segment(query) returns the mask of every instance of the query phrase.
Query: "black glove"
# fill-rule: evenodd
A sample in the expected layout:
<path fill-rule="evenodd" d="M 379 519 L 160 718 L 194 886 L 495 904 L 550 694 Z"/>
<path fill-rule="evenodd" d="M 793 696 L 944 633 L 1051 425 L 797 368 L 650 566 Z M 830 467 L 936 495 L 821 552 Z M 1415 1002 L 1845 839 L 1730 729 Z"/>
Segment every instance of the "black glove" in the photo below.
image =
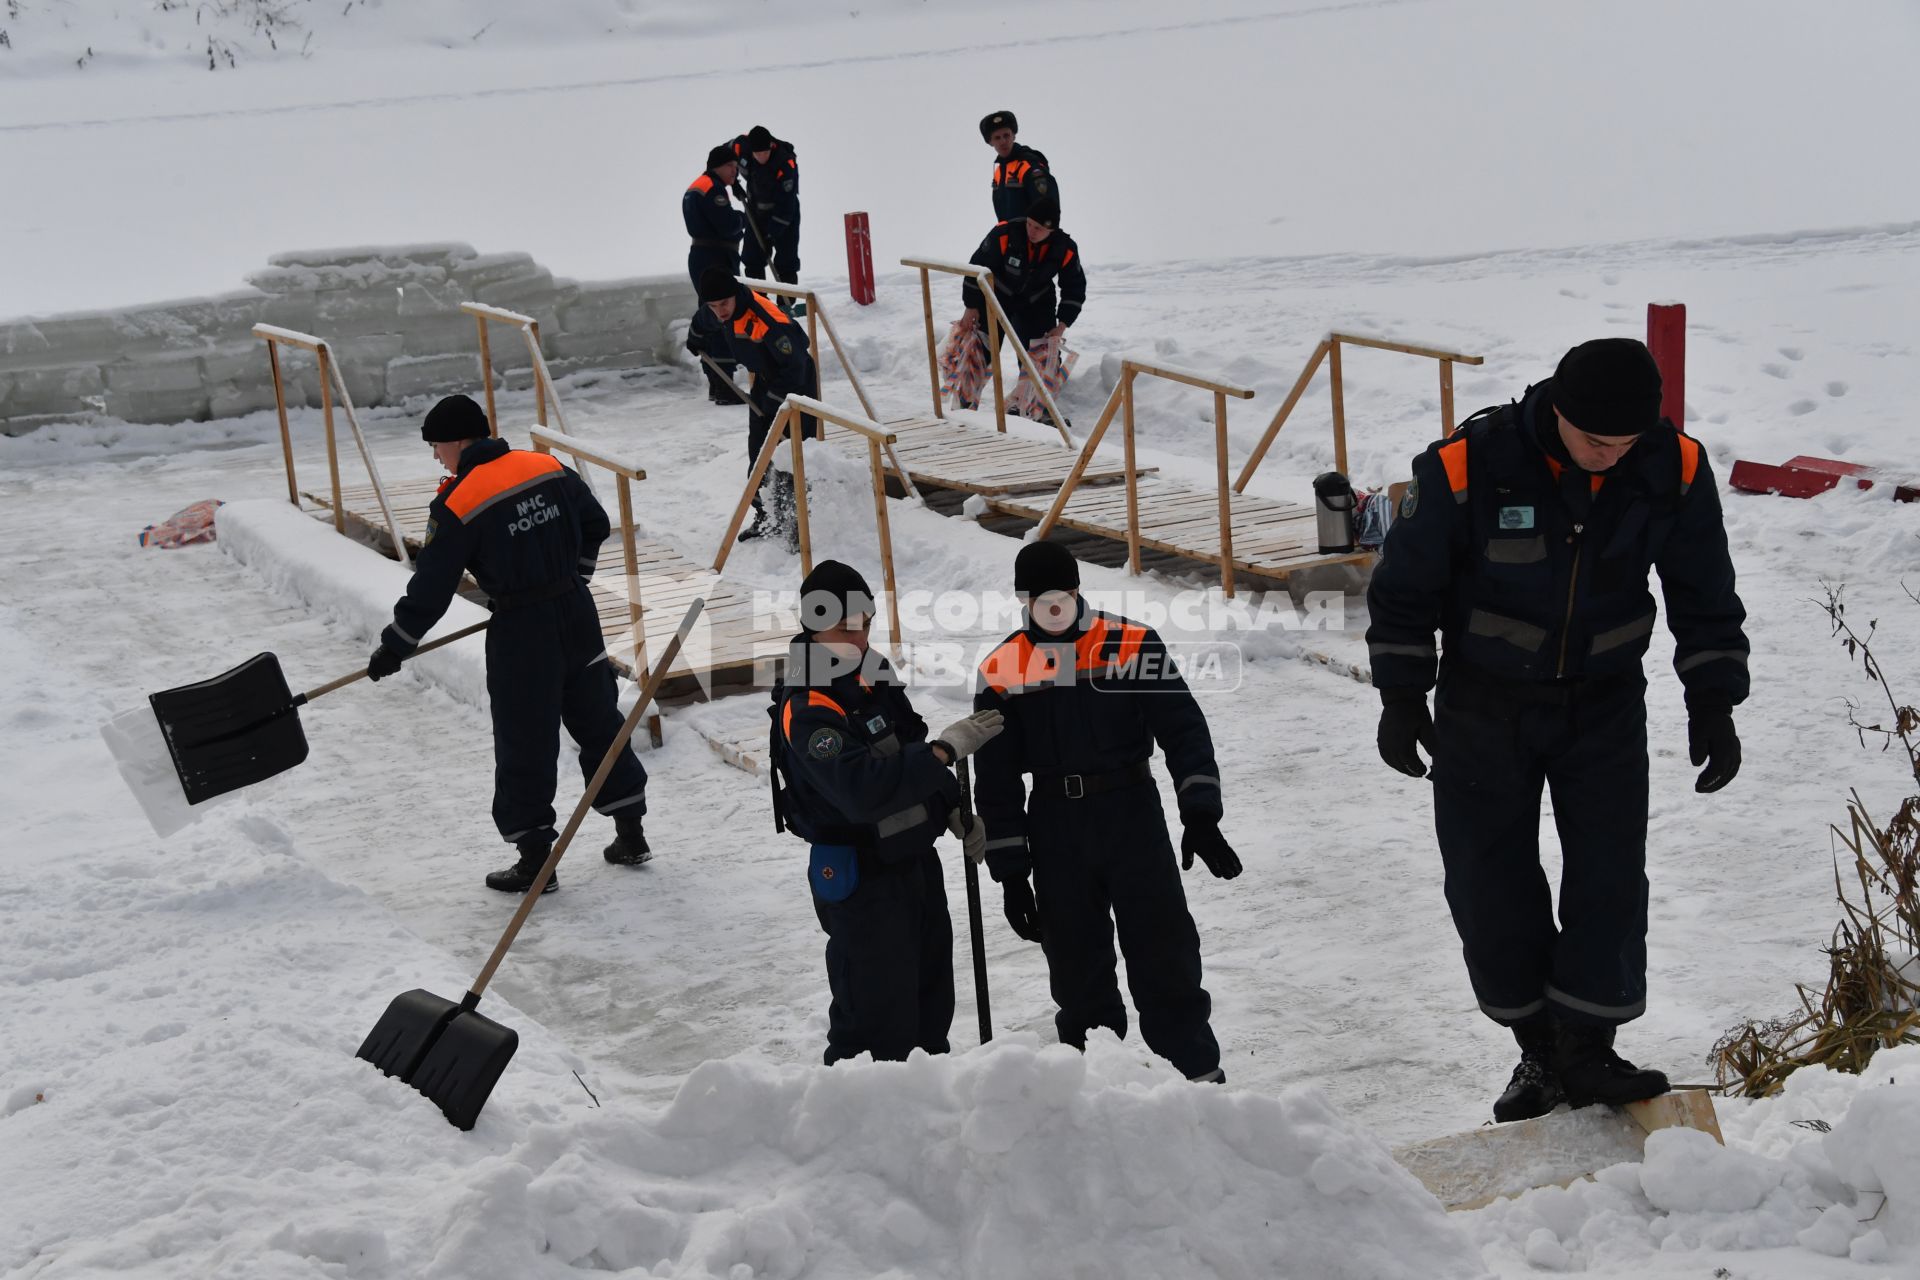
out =
<path fill-rule="evenodd" d="M 368 678 L 375 682 L 397 673 L 401 668 L 403 660 L 402 656 L 390 649 L 383 643 L 372 652 L 367 668 Z"/>
<path fill-rule="evenodd" d="M 697 357 L 705 352 L 706 346 L 700 334 L 690 330 L 684 345 L 687 351 Z"/>
<path fill-rule="evenodd" d="M 1709 793 L 1719 790 L 1735 777 L 1741 765 L 1741 745 L 1734 727 L 1730 701 L 1724 697 L 1702 696 L 1688 698 L 1688 744 L 1690 761 L 1694 766 L 1706 765 L 1694 784 L 1697 793 Z"/>
<path fill-rule="evenodd" d="M 738 199 L 744 206 L 748 201 L 748 194 L 742 182 L 736 178 L 730 189 L 735 198 Z"/>
<path fill-rule="evenodd" d="M 1433 754 L 1433 723 L 1424 693 L 1410 690 L 1382 690 L 1383 708 L 1377 732 L 1377 747 L 1382 760 L 1395 770 L 1414 778 L 1425 777 L 1428 771 L 1415 746 L 1424 747 L 1429 757 Z"/>
<path fill-rule="evenodd" d="M 1234 851 L 1221 833 L 1217 821 L 1196 821 L 1184 826 L 1181 842 L 1182 871 L 1190 870 L 1196 853 L 1214 877 L 1229 880 L 1236 877 L 1242 872 L 1242 864 Z"/>
<path fill-rule="evenodd" d="M 1009 876 L 1003 882 L 1005 916 L 1016 935 L 1027 941 L 1037 943 L 1042 942 L 1042 924 L 1040 914 L 1028 877 L 1024 875 Z"/>

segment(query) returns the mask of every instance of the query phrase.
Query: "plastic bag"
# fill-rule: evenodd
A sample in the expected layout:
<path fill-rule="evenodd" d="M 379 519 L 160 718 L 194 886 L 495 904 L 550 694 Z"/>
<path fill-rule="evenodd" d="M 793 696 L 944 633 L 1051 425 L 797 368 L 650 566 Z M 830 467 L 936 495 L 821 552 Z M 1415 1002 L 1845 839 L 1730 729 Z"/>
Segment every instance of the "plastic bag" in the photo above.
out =
<path fill-rule="evenodd" d="M 1079 354 L 1066 350 L 1064 334 L 1044 337 L 1028 345 L 1029 356 L 1047 392 L 1057 403 Z M 1020 378 L 1008 400 L 1008 411 L 1043 423 L 1051 418 L 1046 405 L 1022 365 Z"/>
<path fill-rule="evenodd" d="M 987 347 L 983 326 L 976 324 L 967 329 L 956 321 L 939 350 L 939 368 L 942 392 L 960 409 L 978 408 L 981 390 L 990 375 L 990 354 Z"/>
<path fill-rule="evenodd" d="M 222 504 L 220 500 L 209 499 L 194 503 L 158 524 L 147 526 L 139 535 L 140 546 L 168 549 L 215 540 L 215 513 Z"/>

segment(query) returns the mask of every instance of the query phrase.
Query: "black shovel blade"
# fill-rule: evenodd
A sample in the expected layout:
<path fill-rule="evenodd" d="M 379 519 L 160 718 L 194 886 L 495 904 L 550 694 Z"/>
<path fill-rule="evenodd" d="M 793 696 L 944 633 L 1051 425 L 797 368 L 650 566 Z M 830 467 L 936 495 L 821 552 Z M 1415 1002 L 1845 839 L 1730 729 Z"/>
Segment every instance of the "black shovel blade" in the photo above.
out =
<path fill-rule="evenodd" d="M 465 1010 L 452 1019 L 421 1061 L 410 1082 L 416 1089 L 438 1105 L 450 1123 L 462 1130 L 471 1130 L 497 1082 L 517 1050 L 518 1033 L 474 1011 Z"/>
<path fill-rule="evenodd" d="M 215 678 L 150 695 L 150 701 L 164 736 L 188 803 L 192 805 L 258 782 L 297 766 L 307 758 L 308 747 L 296 710 L 294 698 L 274 653 L 262 653 Z"/>
<path fill-rule="evenodd" d="M 359 1049 L 356 1056 L 375 1065 L 385 1074 L 411 1084 L 420 1063 L 462 1006 L 418 988 L 395 997 Z"/>

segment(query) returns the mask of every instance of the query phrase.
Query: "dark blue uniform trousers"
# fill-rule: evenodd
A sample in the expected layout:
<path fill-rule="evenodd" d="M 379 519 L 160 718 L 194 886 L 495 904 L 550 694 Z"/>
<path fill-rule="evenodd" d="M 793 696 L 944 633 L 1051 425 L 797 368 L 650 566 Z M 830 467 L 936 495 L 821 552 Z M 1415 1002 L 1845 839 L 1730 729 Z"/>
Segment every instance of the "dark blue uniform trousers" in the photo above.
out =
<path fill-rule="evenodd" d="M 1644 1010 L 1648 901 L 1645 859 L 1649 783 L 1644 679 L 1621 679 L 1557 705 L 1527 700 L 1525 687 L 1504 689 L 1442 677 L 1436 703 L 1433 769 L 1435 823 L 1445 869 L 1445 895 L 1463 945 L 1472 986 L 1484 1013 L 1509 1026 L 1546 1006 L 1569 1020 L 1612 1026 L 1631 1020 Z M 1563 859 L 1557 930 L 1549 881 L 1540 863 L 1538 834 L 1543 783 L 1550 791 Z"/>
<path fill-rule="evenodd" d="M 1057 1005 L 1056 1025 L 1061 1042 L 1083 1048 L 1088 1030 L 1103 1025 L 1124 1038 L 1128 1015 L 1118 987 L 1114 943 L 1116 927 L 1130 991 L 1146 1045 L 1191 1078 L 1220 1067 L 1220 1049 L 1209 1024 L 1211 1001 L 1203 987 L 1198 933 L 1189 909 L 1156 788 L 1141 784 L 1082 800 L 1036 792 L 1029 802 L 1028 833 L 1052 995 Z"/>
<path fill-rule="evenodd" d="M 604 643 L 595 605 L 585 586 L 559 599 L 500 610 L 494 614 L 486 635 L 487 675 L 493 725 L 496 767 L 493 815 L 501 835 L 510 843 L 531 839 L 554 841 L 559 730 L 563 724 L 577 743 L 583 779 L 591 779 L 623 725 L 613 670 L 604 656 Z M 623 750 L 593 806 L 601 814 L 644 815 L 646 773 L 629 745 Z"/>
<path fill-rule="evenodd" d="M 826 1064 L 870 1052 L 875 1060 L 903 1061 L 916 1046 L 930 1054 L 947 1053 L 955 1003 L 952 959 L 953 941 L 941 864 L 932 847 L 891 864 L 872 856 L 861 857 L 858 889 L 845 900 L 833 904 L 814 898 L 816 913 L 828 937 L 825 954 L 831 996 Z"/>

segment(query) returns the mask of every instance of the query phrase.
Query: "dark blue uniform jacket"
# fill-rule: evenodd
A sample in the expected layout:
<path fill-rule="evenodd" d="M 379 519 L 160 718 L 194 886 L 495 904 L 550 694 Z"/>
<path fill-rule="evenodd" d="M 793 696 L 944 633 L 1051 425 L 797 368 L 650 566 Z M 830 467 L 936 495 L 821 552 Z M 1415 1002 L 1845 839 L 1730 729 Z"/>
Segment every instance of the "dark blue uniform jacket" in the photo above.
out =
<path fill-rule="evenodd" d="M 1748 646 L 1715 480 L 1702 447 L 1663 421 L 1607 473 L 1590 475 L 1551 455 L 1557 441 L 1550 381 L 1530 389 L 1522 403 L 1485 411 L 1415 459 L 1413 482 L 1390 529 L 1368 591 L 1369 645 L 1376 687 L 1425 691 L 1436 682 L 1436 630 L 1442 635 L 1448 665 L 1461 664 L 1483 677 L 1526 684 L 1639 675 L 1658 612 L 1649 588 L 1649 570 L 1658 569 L 1676 649 L 1675 667 L 1689 695 L 1738 704 L 1748 694 Z"/>
<path fill-rule="evenodd" d="M 382 632 L 382 643 L 403 656 L 412 652 L 449 606 L 465 572 L 471 572 L 481 589 L 497 600 L 554 591 L 592 576 L 600 547 L 610 532 L 608 516 L 578 475 L 548 454 L 512 449 L 504 440 L 489 437 L 468 445 L 460 455 L 457 474 L 445 480 L 429 508 L 426 537 L 405 595 L 395 606 L 394 621 Z"/>
<path fill-rule="evenodd" d="M 683 218 L 687 232 L 697 247 L 716 248 L 737 254 L 740 241 L 746 230 L 743 214 L 734 207 L 726 191 L 709 172 L 704 172 L 687 187 L 682 199 Z"/>
<path fill-rule="evenodd" d="M 1028 239 L 1024 222 L 1002 222 L 989 232 L 969 261 L 991 269 L 996 293 L 1016 324 L 1027 317 L 1022 335 L 1031 339 L 1040 337 L 1056 315 L 1059 322 L 1070 327 L 1077 318 L 1086 298 L 1086 278 L 1076 242 L 1065 231 L 1056 228 L 1046 240 L 1035 245 Z M 963 305 L 974 310 L 985 310 L 977 282 L 969 276 L 962 285 Z"/>
<path fill-rule="evenodd" d="M 1058 188 L 1046 157 L 1034 148 L 1015 143 L 1006 159 L 995 158 L 992 179 L 992 195 L 995 217 L 1001 220 L 1024 219 L 1028 208 L 1033 202 L 1046 196 L 1058 197 Z"/>

